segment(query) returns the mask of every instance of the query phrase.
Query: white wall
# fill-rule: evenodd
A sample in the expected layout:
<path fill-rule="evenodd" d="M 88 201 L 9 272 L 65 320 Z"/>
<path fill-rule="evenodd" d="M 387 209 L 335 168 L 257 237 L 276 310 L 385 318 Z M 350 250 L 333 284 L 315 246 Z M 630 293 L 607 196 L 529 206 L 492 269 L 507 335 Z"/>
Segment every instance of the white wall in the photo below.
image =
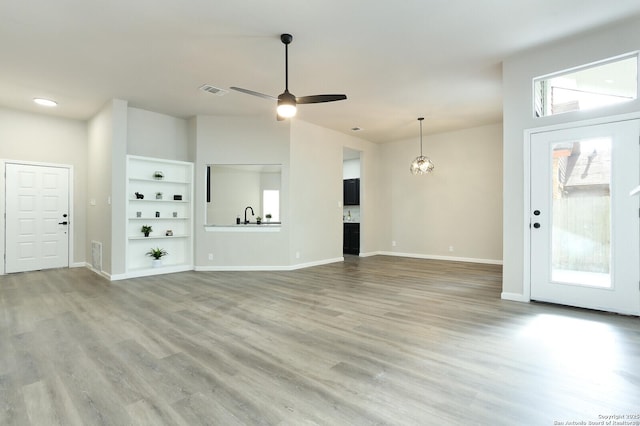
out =
<path fill-rule="evenodd" d="M 524 232 L 529 223 L 525 221 L 524 202 L 524 159 L 523 144 L 524 130 L 539 127 L 637 111 L 640 110 L 639 100 L 595 110 L 574 112 L 535 119 L 532 112 L 532 80 L 536 77 L 593 62 L 640 49 L 640 19 L 635 19 L 627 22 L 555 43 L 513 56 L 504 61 L 503 68 L 504 171 L 503 190 L 504 195 L 503 254 L 504 259 L 503 280 L 503 297 L 519 300 L 528 300 L 529 295 L 523 294 L 524 248 Z"/>
<path fill-rule="evenodd" d="M 86 228 L 85 208 L 87 201 L 87 183 L 85 177 L 87 173 L 87 166 L 86 162 L 87 154 L 87 131 L 85 122 L 0 108 L 0 159 L 73 165 L 74 177 L 73 187 L 74 203 L 70 217 L 73 230 L 73 252 L 71 256 L 71 264 L 83 264 L 87 258 L 85 254 Z M 0 241 L 4 241 L 4 215 L 0 215 L 3 219 L 0 232 Z M 4 180 L 0 187 L 1 194 L 0 199 L 4 201 Z M 5 253 L 3 244 L 0 248 L 0 256 Z"/>
<path fill-rule="evenodd" d="M 278 122 L 270 118 L 222 117 L 199 116 L 189 122 L 190 133 L 196 144 L 196 189 L 195 206 L 196 269 L 236 269 L 287 268 L 334 261 L 342 258 L 342 208 L 343 147 L 347 147 L 363 151 L 363 160 L 362 181 L 370 180 L 369 192 L 365 183 L 361 188 L 361 200 L 371 206 L 376 206 L 375 173 L 378 146 L 360 139 L 297 120 Z M 222 232 L 206 232 L 204 228 L 205 214 L 205 173 L 207 164 L 282 164 L 281 213 L 282 226 L 280 233 Z M 363 230 L 363 241 L 368 241 L 369 250 L 375 251 L 376 213 L 371 213 L 369 230 Z M 213 254 L 213 261 L 208 260 L 208 253 Z"/>
<path fill-rule="evenodd" d="M 137 108 L 128 107 L 127 136 L 127 154 L 183 161 L 193 161 L 194 159 L 190 154 L 188 146 L 187 120 Z"/>
<path fill-rule="evenodd" d="M 111 143 L 113 131 L 112 126 L 112 113 L 111 104 L 107 104 L 103 109 L 90 120 L 88 126 L 88 148 L 87 163 L 91 173 L 87 173 L 88 201 L 86 208 L 87 220 L 87 259 L 91 259 L 91 240 L 102 244 L 102 273 L 111 274 L 111 251 L 112 247 L 111 236 L 111 207 L 108 203 L 111 192 Z"/>
<path fill-rule="evenodd" d="M 379 145 L 351 136 L 298 120 L 292 121 L 291 141 L 291 214 L 292 228 L 291 237 L 291 264 L 302 264 L 329 261 L 342 258 L 343 227 L 342 223 L 343 179 L 343 151 L 345 147 L 361 152 L 360 188 L 361 234 L 361 253 L 367 254 L 377 251 L 377 233 L 380 229 L 377 212 L 380 202 L 377 174 Z"/>
<path fill-rule="evenodd" d="M 189 126 L 192 130 L 190 134 L 195 140 L 195 152 L 196 156 L 195 169 L 195 264 L 197 269 L 212 269 L 275 268 L 289 265 L 289 235 L 291 227 L 290 219 L 286 210 L 281 212 L 282 222 L 281 232 L 273 233 L 232 232 L 226 233 L 205 231 L 206 209 L 206 165 L 211 164 L 282 164 L 281 205 L 286 206 L 289 202 L 289 122 L 278 122 L 270 117 L 246 117 L 198 116 L 190 121 Z M 213 256 L 213 260 L 207 260 L 210 252 Z"/>
<path fill-rule="evenodd" d="M 381 191 L 385 204 L 381 207 L 382 222 L 388 225 L 380 228 L 380 250 L 394 254 L 421 257 L 438 257 L 494 263 L 500 263 L 502 255 L 502 127 L 500 123 L 463 130 L 431 135 L 423 137 L 424 152 L 435 164 L 434 172 L 425 176 L 413 176 L 409 170 L 410 163 L 420 152 L 418 135 L 412 139 L 382 144 L 380 169 L 381 175 Z"/>
<path fill-rule="evenodd" d="M 114 99 L 106 104 L 88 123 L 87 181 L 88 188 L 87 219 L 87 259 L 90 259 L 91 241 L 102 242 L 103 253 L 102 264 L 102 272 L 108 275 L 125 273 L 126 206 L 126 146 L 127 102 Z"/>
<path fill-rule="evenodd" d="M 126 258 L 127 252 L 124 248 L 127 244 L 127 195 L 126 191 L 127 187 L 126 175 L 127 165 L 126 157 L 128 142 L 127 135 L 128 123 L 128 110 L 127 101 L 115 99 L 111 101 L 112 119 L 112 130 L 111 153 L 112 157 L 111 172 L 111 206 L 112 216 L 111 220 L 112 230 L 112 274 L 120 274 L 126 272 Z"/>
<path fill-rule="evenodd" d="M 342 211 L 341 204 L 343 196 L 342 164 L 343 146 L 327 129 L 297 120 L 292 122 L 291 141 L 291 174 L 289 216 L 291 224 L 291 264 L 301 264 L 342 259 Z"/>

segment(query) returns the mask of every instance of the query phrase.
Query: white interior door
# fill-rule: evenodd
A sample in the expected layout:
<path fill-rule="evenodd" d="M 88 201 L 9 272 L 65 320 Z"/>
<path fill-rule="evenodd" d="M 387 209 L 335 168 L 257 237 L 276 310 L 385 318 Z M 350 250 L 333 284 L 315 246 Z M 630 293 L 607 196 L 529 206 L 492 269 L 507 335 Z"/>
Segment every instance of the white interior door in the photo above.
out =
<path fill-rule="evenodd" d="M 5 249 L 6 257 L 5 264 L 7 273 L 28 271 L 69 266 L 69 168 L 6 163 L 6 194 Z"/>
<path fill-rule="evenodd" d="M 632 197 L 628 194 L 637 184 L 640 174 L 640 120 L 631 120 L 531 134 L 531 299 L 568 305 L 629 314 L 640 314 L 640 197 Z"/>

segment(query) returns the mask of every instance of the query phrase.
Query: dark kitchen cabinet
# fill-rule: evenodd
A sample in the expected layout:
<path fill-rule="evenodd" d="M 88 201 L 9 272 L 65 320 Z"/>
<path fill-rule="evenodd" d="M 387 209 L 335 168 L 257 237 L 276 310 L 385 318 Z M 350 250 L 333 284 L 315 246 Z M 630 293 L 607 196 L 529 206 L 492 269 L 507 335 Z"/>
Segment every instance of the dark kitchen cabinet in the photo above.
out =
<path fill-rule="evenodd" d="M 343 254 L 353 254 L 358 255 L 360 251 L 360 223 L 344 223 L 343 226 L 344 230 L 343 237 Z"/>
<path fill-rule="evenodd" d="M 359 194 L 360 196 L 360 179 L 344 179 L 343 182 L 343 205 L 359 205 L 360 203 Z"/>

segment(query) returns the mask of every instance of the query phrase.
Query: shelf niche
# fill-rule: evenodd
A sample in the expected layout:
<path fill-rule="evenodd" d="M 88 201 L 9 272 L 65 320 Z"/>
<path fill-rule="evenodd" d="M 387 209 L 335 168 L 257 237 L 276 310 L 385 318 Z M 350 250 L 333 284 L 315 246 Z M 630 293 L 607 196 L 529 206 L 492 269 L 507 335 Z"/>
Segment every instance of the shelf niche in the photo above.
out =
<path fill-rule="evenodd" d="M 193 163 L 129 155 L 127 159 L 127 206 L 126 271 L 125 278 L 159 274 L 189 270 L 193 268 Z M 163 258 L 163 267 L 152 267 L 152 258 L 145 254 L 153 247 L 164 248 L 169 254 Z M 149 237 L 145 237 L 141 231 L 143 224 L 153 227 Z M 167 231 L 171 231 L 172 235 L 167 235 Z"/>

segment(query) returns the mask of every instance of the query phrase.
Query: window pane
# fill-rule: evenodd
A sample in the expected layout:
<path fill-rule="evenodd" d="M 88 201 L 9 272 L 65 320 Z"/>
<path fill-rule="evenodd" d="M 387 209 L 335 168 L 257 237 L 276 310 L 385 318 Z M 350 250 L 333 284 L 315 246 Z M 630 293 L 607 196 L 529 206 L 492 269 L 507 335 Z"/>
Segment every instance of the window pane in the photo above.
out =
<path fill-rule="evenodd" d="M 266 221 L 280 222 L 279 209 L 279 190 L 263 190 L 263 213 Z M 272 215 L 270 219 L 265 216 L 268 214 Z"/>
<path fill-rule="evenodd" d="M 611 181 L 611 140 L 607 137 L 554 144 L 552 152 L 552 195 L 553 212 L 552 235 L 552 281 L 603 287 L 611 287 L 610 267 L 611 255 L 610 185 Z"/>
<path fill-rule="evenodd" d="M 534 81 L 534 112 L 536 116 L 545 116 L 568 112 L 602 107 L 608 105 L 634 100 L 637 96 L 637 55 L 631 56 L 601 64 L 585 67 L 581 69 L 538 79 Z"/>

